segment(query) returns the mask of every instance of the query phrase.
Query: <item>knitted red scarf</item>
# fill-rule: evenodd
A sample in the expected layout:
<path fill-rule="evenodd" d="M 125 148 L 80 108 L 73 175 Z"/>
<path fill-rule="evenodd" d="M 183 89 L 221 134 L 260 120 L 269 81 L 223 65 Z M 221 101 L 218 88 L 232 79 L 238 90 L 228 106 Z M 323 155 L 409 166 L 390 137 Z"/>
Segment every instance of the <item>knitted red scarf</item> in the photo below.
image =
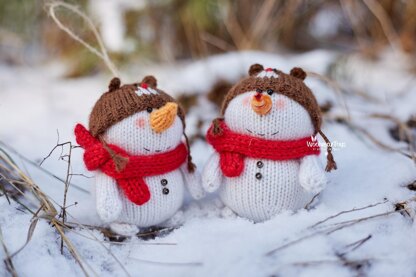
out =
<path fill-rule="evenodd" d="M 99 140 L 91 135 L 87 129 L 80 124 L 76 124 L 75 131 L 76 141 L 81 147 L 85 149 L 84 160 L 86 166 L 88 170 L 95 170 L 99 169 L 105 174 L 114 178 L 129 200 L 138 205 L 144 205 L 150 198 L 150 192 L 148 186 L 143 179 L 145 177 L 163 174 L 174 170 L 178 168 L 186 161 L 187 155 L 187 147 L 182 143 L 171 151 L 153 155 L 134 156 L 130 155 L 125 151 L 115 145 L 105 145 Z M 122 169 L 118 170 L 115 160 L 115 155 L 119 158 L 126 159 L 126 164 Z"/>
<path fill-rule="evenodd" d="M 211 126 L 207 133 L 207 140 L 220 155 L 220 166 L 224 175 L 228 177 L 237 177 L 244 171 L 244 159 L 247 157 L 272 160 L 277 161 L 296 159 L 301 158 L 307 155 L 318 155 L 320 152 L 319 146 L 309 137 L 296 140 L 277 141 L 261 139 L 256 137 L 236 133 L 230 130 L 222 120 L 218 126 Z M 214 128 L 218 128 L 219 130 L 214 135 Z M 307 146 L 309 141 L 314 147 Z"/>

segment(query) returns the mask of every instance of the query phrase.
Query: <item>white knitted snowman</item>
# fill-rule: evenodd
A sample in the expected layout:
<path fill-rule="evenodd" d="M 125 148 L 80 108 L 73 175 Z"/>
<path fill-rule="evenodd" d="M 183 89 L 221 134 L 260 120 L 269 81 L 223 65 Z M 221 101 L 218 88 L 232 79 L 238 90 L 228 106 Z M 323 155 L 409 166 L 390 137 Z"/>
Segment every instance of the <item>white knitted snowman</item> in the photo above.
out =
<path fill-rule="evenodd" d="M 207 134 L 208 141 L 216 150 L 209 159 L 203 171 L 202 180 L 204 189 L 210 193 L 219 189 L 219 195 L 228 211 L 257 222 L 267 220 L 283 210 L 296 210 L 303 207 L 311 201 L 312 197 L 323 189 L 327 182 L 324 170 L 319 159 L 319 149 L 314 136 L 319 132 L 327 140 L 320 130 L 321 118 L 319 107 L 313 94 L 303 81 L 307 74 L 301 68 L 294 68 L 289 75 L 275 69 L 267 68 L 255 63 L 249 70 L 249 76 L 243 79 L 232 88 L 224 100 L 221 118 L 214 121 Z M 337 169 L 329 146 L 327 171 Z"/>
<path fill-rule="evenodd" d="M 186 144 L 182 142 L 185 124 L 183 111 L 173 98 L 156 88 L 156 78 L 147 75 L 140 84 L 124 85 L 120 87 L 120 81 L 116 78 L 110 83 L 109 91 L 103 94 L 94 107 L 90 116 L 88 132 L 82 125 L 77 125 L 75 132 L 79 144 L 85 149 L 84 162 L 89 170 L 95 170 L 95 196 L 97 213 L 104 222 L 109 224 L 114 232 L 125 235 L 132 235 L 138 232 L 140 227 L 147 227 L 156 225 L 169 226 L 180 224 L 182 220 L 183 214 L 180 210 L 184 199 L 184 183 L 195 199 L 203 198 L 204 194 L 199 177 L 194 170 L 186 137 Z"/>

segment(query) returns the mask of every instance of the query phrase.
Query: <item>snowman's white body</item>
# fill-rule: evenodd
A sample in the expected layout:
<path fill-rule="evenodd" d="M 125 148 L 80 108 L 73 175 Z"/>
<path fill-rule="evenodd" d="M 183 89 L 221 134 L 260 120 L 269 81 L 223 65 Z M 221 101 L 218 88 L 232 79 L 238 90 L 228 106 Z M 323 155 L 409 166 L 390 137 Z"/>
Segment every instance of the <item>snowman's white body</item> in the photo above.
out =
<path fill-rule="evenodd" d="M 219 189 L 220 198 L 226 206 L 238 215 L 259 222 L 269 219 L 284 210 L 296 210 L 303 207 L 310 202 L 315 194 L 322 190 L 326 184 L 327 180 L 318 156 L 307 156 L 301 159 L 282 161 L 275 161 L 246 157 L 244 170 L 239 177 L 224 177 L 221 171 L 219 154 L 215 152 L 210 158 L 204 169 L 202 176 L 203 185 L 206 191 L 211 192 Z M 237 96 L 229 102 L 224 115 L 224 120 L 227 126 L 234 132 L 270 140 L 292 140 L 312 136 L 314 132 L 314 127 L 307 111 L 297 102 L 277 92 L 271 95 L 273 106 L 268 115 L 262 116 L 255 113 L 249 104 L 256 91 L 249 91 Z M 261 178 L 256 178 L 256 174 L 261 174 Z M 260 160 L 262 167 L 257 166 Z"/>
<path fill-rule="evenodd" d="M 162 224 L 176 214 L 183 204 L 184 194 L 185 189 L 183 176 L 179 169 L 162 175 L 144 178 L 145 182 L 149 186 L 151 197 L 149 201 L 142 205 L 137 205 L 133 203 L 128 199 L 120 188 L 114 184 L 114 180 L 110 177 L 100 172 L 96 172 L 96 200 L 97 208 L 101 214 L 106 210 L 104 202 L 110 203 L 115 202 L 120 202 L 110 209 L 114 211 L 121 208 L 121 210 L 116 218 L 110 218 L 110 221 L 135 225 L 139 227 L 147 227 Z M 162 180 L 167 180 L 168 184 L 165 186 L 160 185 Z M 167 195 L 163 194 L 164 187 L 170 191 Z M 103 193 L 104 189 L 108 191 Z M 101 197 L 100 201 L 97 197 Z"/>
<path fill-rule="evenodd" d="M 125 195 L 121 188 L 118 187 L 116 180 L 99 171 L 96 172 L 95 195 L 97 212 L 102 220 L 107 223 L 113 223 L 119 230 L 121 226 L 128 224 L 139 227 L 147 227 L 161 224 L 170 219 L 176 214 L 183 204 L 185 187 L 185 183 L 194 198 L 199 198 L 203 196 L 203 192 L 202 188 L 198 188 L 199 183 L 197 175 L 189 173 L 186 168 L 186 162 L 180 168 L 164 174 L 144 178 L 145 182 L 148 186 L 151 194 L 150 200 L 142 205 L 137 205 L 131 202 Z M 117 145 L 132 155 L 149 155 L 156 154 L 172 150 L 181 143 L 183 128 L 180 118 L 177 115 L 174 122 L 168 129 L 161 133 L 156 133 L 152 131 L 149 122 L 149 113 L 144 110 L 124 119 L 112 126 L 105 132 L 104 137 L 107 143 Z M 116 232 L 124 232 L 123 230 L 117 231 Z"/>
<path fill-rule="evenodd" d="M 299 172 L 300 164 L 298 160 L 284 161 L 276 161 L 246 158 L 245 163 L 244 174 L 233 178 L 225 178 L 219 192 L 221 199 L 225 205 L 242 217 L 249 218 L 257 222 L 267 220 L 283 210 L 296 210 L 304 207 L 311 199 L 311 193 L 305 190 L 299 183 Z M 262 169 L 257 166 L 259 161 L 263 164 Z M 261 179 L 256 178 L 256 174 L 261 174 Z"/>

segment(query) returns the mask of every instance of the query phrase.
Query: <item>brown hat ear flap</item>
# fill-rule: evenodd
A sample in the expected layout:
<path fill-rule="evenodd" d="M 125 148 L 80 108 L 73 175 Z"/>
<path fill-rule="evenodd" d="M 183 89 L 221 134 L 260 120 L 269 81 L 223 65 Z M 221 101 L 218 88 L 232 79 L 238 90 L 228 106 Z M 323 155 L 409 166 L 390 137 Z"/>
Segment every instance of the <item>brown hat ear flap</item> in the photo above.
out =
<path fill-rule="evenodd" d="M 222 129 L 220 125 L 221 121 L 223 121 L 223 118 L 215 118 L 212 122 L 213 127 L 212 130 L 212 134 L 215 135 L 222 135 L 223 130 Z"/>
<path fill-rule="evenodd" d="M 250 76 L 256 75 L 265 69 L 264 68 L 262 65 L 258 64 L 254 64 L 252 65 L 251 65 L 248 72 L 249 73 L 249 77 Z"/>
<path fill-rule="evenodd" d="M 150 75 L 149 76 L 145 76 L 142 81 L 141 84 L 145 83 L 146 84 L 151 88 L 156 89 L 157 85 L 157 81 L 155 77 Z"/>
<path fill-rule="evenodd" d="M 114 78 L 110 81 L 109 87 L 108 85 L 109 92 L 111 92 L 116 90 L 120 88 L 121 82 L 119 78 L 116 77 Z"/>
<path fill-rule="evenodd" d="M 337 165 L 332 154 L 332 150 L 331 143 L 329 140 L 321 130 L 318 131 L 318 132 L 322 137 L 324 139 L 327 146 L 327 162 L 325 170 L 328 172 L 332 171 L 330 170 L 335 170 L 337 169 Z"/>
<path fill-rule="evenodd" d="M 183 134 L 185 138 L 186 145 L 188 152 L 187 160 L 187 164 L 188 172 L 193 173 L 195 171 L 196 167 L 196 166 L 192 161 L 192 157 L 190 153 L 190 147 L 189 140 L 185 132 L 183 132 Z"/>
<path fill-rule="evenodd" d="M 301 68 L 297 67 L 293 67 L 295 68 L 291 69 L 290 74 L 292 76 L 299 79 L 303 80 L 305 79 L 307 75 L 305 71 Z"/>
<path fill-rule="evenodd" d="M 99 139 L 102 143 L 104 148 L 109 154 L 114 163 L 116 171 L 119 172 L 123 171 L 129 161 L 129 158 L 123 156 L 119 154 L 118 154 L 109 147 L 107 143 L 102 136 L 99 136 Z"/>

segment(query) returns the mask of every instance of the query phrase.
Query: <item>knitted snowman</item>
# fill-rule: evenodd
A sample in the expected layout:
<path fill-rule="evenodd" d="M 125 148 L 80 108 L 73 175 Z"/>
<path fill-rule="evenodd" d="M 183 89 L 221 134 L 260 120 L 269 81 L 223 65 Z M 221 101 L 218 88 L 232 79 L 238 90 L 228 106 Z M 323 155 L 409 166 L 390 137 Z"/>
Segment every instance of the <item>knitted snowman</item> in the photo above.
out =
<path fill-rule="evenodd" d="M 146 76 L 142 82 L 120 86 L 120 79 L 114 78 L 110 83 L 108 92 L 104 93 L 96 103 L 89 117 L 89 130 L 78 124 L 75 129 L 75 133 L 78 144 L 85 149 L 84 160 L 87 170 L 95 170 L 95 192 L 96 208 L 99 216 L 114 232 L 125 235 L 132 235 L 138 232 L 140 227 L 147 227 L 161 224 L 166 226 L 180 223 L 182 216 L 180 209 L 184 198 L 184 183 L 193 197 L 197 199 L 203 197 L 204 193 L 194 169 L 189 151 L 189 146 L 187 138 L 184 133 L 185 123 L 183 110 L 174 99 L 158 88 L 154 76 Z M 184 135 L 186 144 L 181 141 Z"/>
<path fill-rule="evenodd" d="M 327 143 L 329 142 L 320 129 L 321 123 L 320 109 L 313 94 L 303 81 L 307 75 L 301 68 L 293 68 L 289 75 L 272 68 L 264 69 L 259 63 L 250 67 L 249 76 L 237 83 L 228 93 L 224 101 L 221 113 L 223 117 L 215 120 L 207 133 L 207 140 L 215 150 L 214 154 L 210 157 L 203 171 L 202 181 L 204 189 L 209 192 L 219 189 L 219 195 L 226 207 L 225 212 L 230 212 L 257 222 L 267 220 L 283 210 L 296 210 L 305 206 L 318 193 L 325 187 L 327 180 L 318 155 L 320 151 L 315 135 L 319 132 Z M 337 168 L 331 152 L 331 147 L 328 143 L 327 154 L 327 171 Z"/>

